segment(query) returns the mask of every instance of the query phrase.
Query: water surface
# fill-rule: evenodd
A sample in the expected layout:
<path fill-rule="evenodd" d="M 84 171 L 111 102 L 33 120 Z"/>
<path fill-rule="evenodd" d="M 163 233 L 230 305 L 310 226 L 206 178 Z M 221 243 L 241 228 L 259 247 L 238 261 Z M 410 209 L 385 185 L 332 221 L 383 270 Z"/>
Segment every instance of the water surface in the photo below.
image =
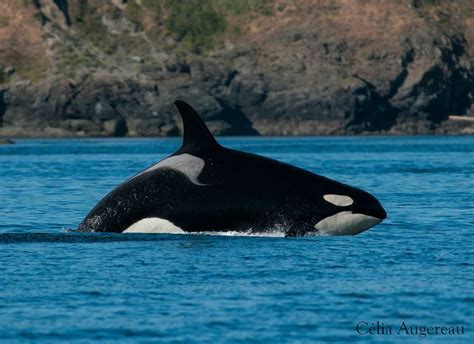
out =
<path fill-rule="evenodd" d="M 61 342 L 75 340 L 82 342 L 302 342 L 328 341 L 339 342 L 382 342 L 421 341 L 417 335 L 396 334 L 402 322 L 414 326 L 463 325 L 467 334 L 459 336 L 426 336 L 422 342 L 473 342 L 474 320 L 473 264 L 474 230 L 474 137 L 333 137 L 328 138 L 227 138 L 219 140 L 226 146 L 272 157 L 367 190 L 382 202 L 390 217 L 380 225 L 355 237 L 272 238 L 268 237 L 227 237 L 192 235 L 133 235 L 68 233 L 63 230 L 75 227 L 102 196 L 120 182 L 171 153 L 179 146 L 179 139 L 18 140 L 17 145 L 0 146 L 0 342 Z M 360 335 L 354 328 L 361 321 L 391 326 L 395 335 Z"/>

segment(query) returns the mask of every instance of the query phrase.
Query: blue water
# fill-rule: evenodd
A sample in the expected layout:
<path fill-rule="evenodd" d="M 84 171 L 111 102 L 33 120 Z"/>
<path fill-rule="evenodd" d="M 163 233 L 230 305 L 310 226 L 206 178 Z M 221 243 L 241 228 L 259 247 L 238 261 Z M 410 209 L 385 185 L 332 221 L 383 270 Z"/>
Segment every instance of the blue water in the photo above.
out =
<path fill-rule="evenodd" d="M 473 272 L 474 222 L 474 137 L 344 137 L 340 138 L 228 138 L 219 140 L 227 146 L 276 158 L 370 191 L 382 202 L 390 217 L 380 225 L 355 237 L 309 237 L 302 238 L 228 237 L 190 235 L 157 235 L 77 234 L 63 231 L 75 227 L 102 196 L 121 181 L 174 151 L 179 145 L 179 139 L 154 139 L 18 140 L 16 145 L 0 146 L 0 342 L 195 342 L 378 342 L 421 341 L 418 335 L 396 334 L 402 322 L 409 326 L 459 325 L 465 328 L 465 335 L 428 335 L 422 342 L 474 342 L 474 276 Z M 393 334 L 359 334 L 354 327 L 361 321 L 392 327 Z"/>

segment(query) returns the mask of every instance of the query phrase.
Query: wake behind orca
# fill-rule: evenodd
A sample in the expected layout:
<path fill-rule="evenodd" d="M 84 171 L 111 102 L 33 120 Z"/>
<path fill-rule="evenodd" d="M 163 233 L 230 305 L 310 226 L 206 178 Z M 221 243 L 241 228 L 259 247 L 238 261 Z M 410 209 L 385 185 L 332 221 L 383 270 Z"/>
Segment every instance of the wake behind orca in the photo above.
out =
<path fill-rule="evenodd" d="M 178 151 L 122 183 L 103 198 L 78 226 L 78 231 L 130 233 L 167 233 L 224 232 L 263 233 L 280 228 L 288 236 L 300 236 L 308 234 L 347 235 L 357 234 L 376 225 L 386 218 L 386 212 L 376 198 L 366 192 L 299 168 L 268 158 L 223 147 L 217 142 L 199 116 L 190 105 L 182 101 L 175 101 L 176 105 L 182 117 L 184 130 L 182 146 Z"/>

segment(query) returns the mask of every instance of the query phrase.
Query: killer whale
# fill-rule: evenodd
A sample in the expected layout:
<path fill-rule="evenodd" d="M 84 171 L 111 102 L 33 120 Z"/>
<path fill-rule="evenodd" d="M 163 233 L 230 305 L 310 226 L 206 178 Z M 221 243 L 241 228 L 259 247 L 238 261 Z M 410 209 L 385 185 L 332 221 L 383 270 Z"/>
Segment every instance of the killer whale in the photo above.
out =
<path fill-rule="evenodd" d="M 181 233 L 230 231 L 260 233 L 276 228 L 283 229 L 288 237 L 315 233 L 331 235 L 354 235 L 373 227 L 386 218 L 386 212 L 375 197 L 364 191 L 288 164 L 257 155 L 223 147 L 215 139 L 195 110 L 185 102 L 177 100 L 175 104 L 181 115 L 183 123 L 183 143 L 178 151 L 125 181 L 109 193 L 91 210 L 78 227 L 78 231 L 130 233 Z"/>

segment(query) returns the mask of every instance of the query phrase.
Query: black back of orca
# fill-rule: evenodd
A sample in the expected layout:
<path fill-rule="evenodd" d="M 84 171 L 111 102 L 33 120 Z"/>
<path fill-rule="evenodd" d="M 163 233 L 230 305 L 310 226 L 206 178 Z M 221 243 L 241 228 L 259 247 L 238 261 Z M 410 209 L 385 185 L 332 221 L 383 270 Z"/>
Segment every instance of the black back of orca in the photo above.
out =
<path fill-rule="evenodd" d="M 328 234 L 356 234 L 378 223 L 386 217 L 385 211 L 374 197 L 363 191 L 281 162 L 253 154 L 232 150 L 219 145 L 195 111 L 186 102 L 176 101 L 176 105 L 182 116 L 184 129 L 183 146 L 175 153 L 124 182 L 108 194 L 95 206 L 77 228 L 82 231 L 111 232 L 195 232 L 230 231 L 263 232 L 277 228 L 283 230 L 289 235 L 302 235 L 309 232 L 320 232 Z"/>

